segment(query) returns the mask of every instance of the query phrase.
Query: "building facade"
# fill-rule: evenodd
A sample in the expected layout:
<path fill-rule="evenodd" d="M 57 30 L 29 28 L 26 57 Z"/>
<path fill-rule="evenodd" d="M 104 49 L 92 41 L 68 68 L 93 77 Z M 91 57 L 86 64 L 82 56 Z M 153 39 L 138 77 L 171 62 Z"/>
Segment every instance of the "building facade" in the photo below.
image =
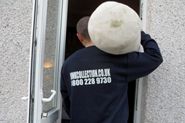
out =
<path fill-rule="evenodd" d="M 141 0 L 140 2 L 141 16 L 143 20 L 143 29 L 158 41 L 164 60 L 163 64 L 156 70 L 154 72 L 143 79 L 138 92 L 139 99 L 140 103 L 137 103 L 137 110 L 135 114 L 137 114 L 135 123 L 185 123 L 185 48 L 185 34 L 185 0 Z M 0 73 L 0 123 L 24 123 L 28 122 L 29 116 L 32 115 L 30 110 L 31 102 L 30 103 L 31 86 L 30 71 L 32 62 L 33 50 L 33 30 L 35 6 L 37 6 L 37 12 L 43 11 L 46 9 L 40 9 L 42 0 L 38 0 L 39 2 L 32 0 L 1 0 L 0 3 Z M 49 5 L 54 6 L 47 10 L 47 15 L 51 15 L 46 24 L 55 19 L 52 16 L 55 11 L 56 5 L 52 5 L 58 0 L 48 0 Z M 54 30 L 52 29 L 57 25 L 50 25 L 47 32 L 51 35 Z M 65 0 L 61 0 L 63 5 L 62 8 L 62 12 L 58 15 L 62 15 L 67 4 L 64 4 Z M 53 40 L 51 36 L 49 36 L 45 39 Z M 52 50 L 49 44 L 46 48 Z M 66 23 L 62 23 L 64 28 Z M 38 104 L 32 104 L 33 107 Z M 63 21 L 61 18 L 57 20 Z M 60 30 L 60 32 L 65 31 L 65 30 Z M 47 97 L 51 94 L 48 94 Z"/>

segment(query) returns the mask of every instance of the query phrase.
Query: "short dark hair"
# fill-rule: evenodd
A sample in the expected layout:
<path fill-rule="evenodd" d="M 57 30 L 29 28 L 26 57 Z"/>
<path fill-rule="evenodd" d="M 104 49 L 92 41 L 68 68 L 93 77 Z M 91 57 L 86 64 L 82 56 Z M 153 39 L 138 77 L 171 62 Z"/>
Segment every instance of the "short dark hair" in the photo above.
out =
<path fill-rule="evenodd" d="M 88 16 L 86 16 L 82 18 L 78 21 L 76 28 L 78 33 L 82 34 L 86 39 L 90 39 L 90 37 L 88 31 L 88 26 L 89 18 L 91 17 Z"/>

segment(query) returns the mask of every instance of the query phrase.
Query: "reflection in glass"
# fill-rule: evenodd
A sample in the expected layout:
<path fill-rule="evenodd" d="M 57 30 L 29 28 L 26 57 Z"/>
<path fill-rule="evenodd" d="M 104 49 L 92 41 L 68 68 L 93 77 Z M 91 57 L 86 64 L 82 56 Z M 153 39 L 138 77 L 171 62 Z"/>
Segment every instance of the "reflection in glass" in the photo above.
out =
<path fill-rule="evenodd" d="M 53 69 L 54 65 L 54 61 L 51 60 L 53 59 L 46 59 L 44 63 L 44 69 L 49 69 L 47 70 L 52 69 Z"/>
<path fill-rule="evenodd" d="M 50 97 L 51 93 L 51 90 L 56 90 L 57 92 L 57 82 L 58 82 L 56 74 L 58 67 L 57 63 L 58 47 L 58 43 L 57 39 L 58 33 L 58 13 L 59 7 L 58 9 L 59 4 L 59 0 L 48 0 L 47 14 L 46 27 L 45 47 L 44 58 L 43 78 L 43 97 L 46 98 Z M 54 99 L 50 102 L 46 103 L 45 101 L 43 104 L 43 112 L 47 112 L 52 109 L 56 107 L 57 98 L 56 100 L 57 95 L 55 95 Z"/>

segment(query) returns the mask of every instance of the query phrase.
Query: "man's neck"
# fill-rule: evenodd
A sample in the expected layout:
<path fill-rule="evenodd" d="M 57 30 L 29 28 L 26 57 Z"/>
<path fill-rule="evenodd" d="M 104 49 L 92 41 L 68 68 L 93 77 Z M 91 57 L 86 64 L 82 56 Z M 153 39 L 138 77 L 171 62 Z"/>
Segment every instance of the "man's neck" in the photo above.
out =
<path fill-rule="evenodd" d="M 86 47 L 94 46 L 94 43 L 91 41 L 87 41 L 89 42 L 85 44 L 85 48 Z"/>
<path fill-rule="evenodd" d="M 88 44 L 84 47 L 89 47 L 94 46 L 94 44 Z"/>

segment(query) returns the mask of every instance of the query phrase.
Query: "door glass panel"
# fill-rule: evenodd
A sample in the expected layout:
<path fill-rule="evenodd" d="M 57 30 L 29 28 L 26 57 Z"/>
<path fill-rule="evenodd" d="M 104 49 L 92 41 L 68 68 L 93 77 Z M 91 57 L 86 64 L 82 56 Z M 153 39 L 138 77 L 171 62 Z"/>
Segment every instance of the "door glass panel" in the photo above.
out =
<path fill-rule="evenodd" d="M 43 77 L 43 97 L 46 98 L 50 97 L 52 93 L 51 94 L 51 90 L 56 90 L 54 91 L 58 92 L 57 85 L 58 81 L 57 76 L 58 68 L 58 60 L 59 50 L 58 37 L 59 32 L 58 27 L 59 29 L 58 22 L 58 18 L 59 4 L 59 0 L 48 0 L 47 15 L 46 25 L 45 44 L 44 60 Z M 57 99 L 57 95 L 55 95 L 51 102 L 43 102 L 43 112 L 47 112 L 52 109 L 56 107 Z"/>

